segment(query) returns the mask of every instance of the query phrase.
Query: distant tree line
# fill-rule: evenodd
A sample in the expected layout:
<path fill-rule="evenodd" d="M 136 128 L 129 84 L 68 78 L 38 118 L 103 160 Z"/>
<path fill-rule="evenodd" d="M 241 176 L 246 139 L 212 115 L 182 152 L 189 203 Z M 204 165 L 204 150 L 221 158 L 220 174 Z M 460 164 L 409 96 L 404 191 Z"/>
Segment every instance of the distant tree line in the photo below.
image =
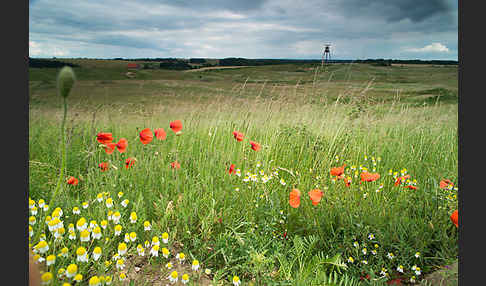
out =
<path fill-rule="evenodd" d="M 58 60 L 52 59 L 42 59 L 30 58 L 29 56 L 29 67 L 38 68 L 60 68 L 66 66 L 75 67 L 79 67 L 79 65 L 70 63 L 66 63 Z"/>

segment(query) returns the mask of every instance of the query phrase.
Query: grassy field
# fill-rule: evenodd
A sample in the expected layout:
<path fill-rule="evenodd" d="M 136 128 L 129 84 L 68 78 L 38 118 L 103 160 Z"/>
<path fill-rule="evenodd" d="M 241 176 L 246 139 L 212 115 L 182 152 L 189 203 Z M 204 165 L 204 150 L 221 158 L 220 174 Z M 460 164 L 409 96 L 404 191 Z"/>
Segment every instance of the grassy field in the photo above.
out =
<path fill-rule="evenodd" d="M 188 285 L 232 285 L 234 276 L 238 276 L 243 285 L 386 285 L 386 281 L 419 282 L 424 275 L 458 259 L 457 230 L 449 217 L 457 207 L 457 189 L 440 189 L 441 179 L 457 180 L 457 66 L 401 66 L 381 67 L 364 64 L 338 64 L 322 67 L 309 64 L 282 65 L 194 71 L 138 70 L 134 79 L 127 78 L 125 61 L 65 60 L 82 66 L 74 69 L 77 80 L 69 96 L 66 126 L 67 158 L 61 193 L 50 201 L 60 173 L 63 105 L 55 87 L 58 69 L 29 69 L 29 196 L 37 210 L 30 240 L 39 258 L 58 253 L 66 246 L 68 257 L 58 256 L 54 264 L 40 263 L 43 271 L 55 275 L 72 263 L 77 264 L 82 283 L 88 285 L 89 278 L 111 276 L 114 285 L 164 285 L 170 283 L 169 276 L 176 268 L 180 285 L 183 273 L 190 275 Z M 69 239 L 68 224 L 76 225 L 80 217 L 106 223 L 100 241 L 93 238 L 93 227 L 89 229 L 90 241 L 80 242 L 81 230 L 74 230 L 75 239 Z M 115 144 L 122 137 L 129 142 L 126 151 L 108 154 L 96 138 L 100 132 L 112 132 Z M 55 218 L 55 207 L 62 208 L 65 233 L 58 240 L 43 221 Z M 163 128 L 167 134 L 165 141 L 155 138 L 148 144 L 141 144 L 139 133 L 146 128 Z M 150 255 L 154 235 L 170 251 L 169 258 Z M 289 206 L 289 195 L 293 189 L 301 190 L 300 205 L 296 208 Z M 307 193 L 315 188 L 323 192 L 322 200 L 314 205 Z M 366 171 L 381 174 L 377 181 L 361 181 L 361 174 Z M 77 249 L 84 246 L 89 255 L 88 262 L 77 261 Z M 168 125 L 175 120 L 182 120 L 182 134 L 176 135 Z M 331 175 L 330 169 L 344 165 L 343 178 Z M 113 259 L 121 243 L 126 243 L 129 252 Z M 50 248 L 47 252 L 38 251 L 42 233 Z M 102 251 L 101 259 L 94 261 L 91 253 L 97 245 Z M 136 241 L 124 241 L 125 233 L 136 232 Z M 61 275 L 53 284 L 58 285 L 73 279 Z M 49 204 L 49 210 L 44 212 L 38 203 L 41 198 Z M 243 142 L 232 137 L 234 130 L 244 133 Z M 80 180 L 77 185 L 65 184 L 70 175 Z M 122 214 L 119 222 L 112 221 L 110 211 Z M 182 264 L 174 257 L 182 251 L 187 259 Z M 202 267 L 196 272 L 190 268 L 195 258 Z M 127 169 L 125 164 L 127 158 L 136 158 L 135 164 Z M 250 141 L 261 143 L 261 150 L 252 150 Z M 110 164 L 107 171 L 101 171 L 98 165 L 103 162 Z M 160 237 L 165 231 L 170 236 L 167 245 Z M 124 229 L 119 236 L 114 234 L 117 223 Z M 130 223 L 131 212 L 136 212 L 138 222 Z M 180 162 L 180 169 L 170 168 L 173 161 Z M 138 244 L 146 250 L 143 257 L 137 251 Z M 150 222 L 151 230 L 144 230 L 143 221 Z M 120 259 L 126 265 L 122 270 L 116 266 Z M 109 197 L 114 201 L 114 207 L 106 207 Z M 165 266 L 169 260 L 175 266 L 171 270 Z M 120 283 L 120 272 L 129 278 Z M 80 214 L 73 214 L 73 207 L 80 208 Z M 233 163 L 237 174 L 228 171 Z M 398 177 L 406 177 L 400 184 L 396 183 Z M 404 273 L 396 271 L 401 264 Z"/>

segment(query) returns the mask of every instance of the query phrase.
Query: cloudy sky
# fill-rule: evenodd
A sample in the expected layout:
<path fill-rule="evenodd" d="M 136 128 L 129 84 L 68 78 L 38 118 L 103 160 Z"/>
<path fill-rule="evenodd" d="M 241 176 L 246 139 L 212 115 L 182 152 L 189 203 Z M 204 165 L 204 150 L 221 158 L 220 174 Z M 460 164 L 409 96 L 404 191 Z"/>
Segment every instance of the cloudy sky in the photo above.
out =
<path fill-rule="evenodd" d="M 331 43 L 331 58 L 336 59 L 366 59 L 370 58 L 458 60 L 458 0 L 238 0 L 86 0 L 80 1 L 30 0 L 29 5 L 29 57 L 88 58 L 164 58 L 168 57 L 187 58 L 197 57 L 212 58 L 238 57 L 261 58 L 321 59 L 324 44 Z"/>

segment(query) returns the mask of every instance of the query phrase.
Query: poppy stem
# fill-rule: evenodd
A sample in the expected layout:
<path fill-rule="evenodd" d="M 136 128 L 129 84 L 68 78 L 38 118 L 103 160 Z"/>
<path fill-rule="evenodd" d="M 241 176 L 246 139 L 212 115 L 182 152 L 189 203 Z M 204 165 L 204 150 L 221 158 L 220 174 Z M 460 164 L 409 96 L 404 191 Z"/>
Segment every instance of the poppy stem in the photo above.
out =
<path fill-rule="evenodd" d="M 62 185 L 61 183 L 64 173 L 64 171 L 66 163 L 66 158 L 65 127 L 65 123 L 67 115 L 67 101 L 66 97 L 63 97 L 63 104 L 64 110 L 62 123 L 61 127 L 62 139 L 62 154 L 61 165 L 61 169 L 56 188 L 50 200 L 51 204 L 52 204 L 59 191 L 59 189 L 62 189 Z"/>

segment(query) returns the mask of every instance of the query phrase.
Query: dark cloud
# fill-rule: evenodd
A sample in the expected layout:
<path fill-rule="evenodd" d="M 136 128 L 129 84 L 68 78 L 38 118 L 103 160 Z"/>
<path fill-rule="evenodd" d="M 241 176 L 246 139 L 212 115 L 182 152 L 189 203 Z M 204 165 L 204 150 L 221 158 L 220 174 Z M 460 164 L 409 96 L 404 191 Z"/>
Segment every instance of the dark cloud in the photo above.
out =
<path fill-rule="evenodd" d="M 164 3 L 168 5 L 189 8 L 205 10 L 210 9 L 224 10 L 228 10 L 236 12 L 242 12 L 256 10 L 262 7 L 266 0 L 231 0 L 233 1 L 225 0 L 171 0 L 167 1 L 156 1 L 156 3 Z"/>
<path fill-rule="evenodd" d="M 355 17 L 377 17 L 386 19 L 389 22 L 395 22 L 407 19 L 413 22 L 420 22 L 439 14 L 447 17 L 454 8 L 454 6 L 449 0 L 428 0 L 426 1 L 420 0 L 346 0 L 333 0 L 329 2 L 329 6 L 347 15 Z M 447 20 L 451 21 L 454 19 L 449 19 Z"/>

